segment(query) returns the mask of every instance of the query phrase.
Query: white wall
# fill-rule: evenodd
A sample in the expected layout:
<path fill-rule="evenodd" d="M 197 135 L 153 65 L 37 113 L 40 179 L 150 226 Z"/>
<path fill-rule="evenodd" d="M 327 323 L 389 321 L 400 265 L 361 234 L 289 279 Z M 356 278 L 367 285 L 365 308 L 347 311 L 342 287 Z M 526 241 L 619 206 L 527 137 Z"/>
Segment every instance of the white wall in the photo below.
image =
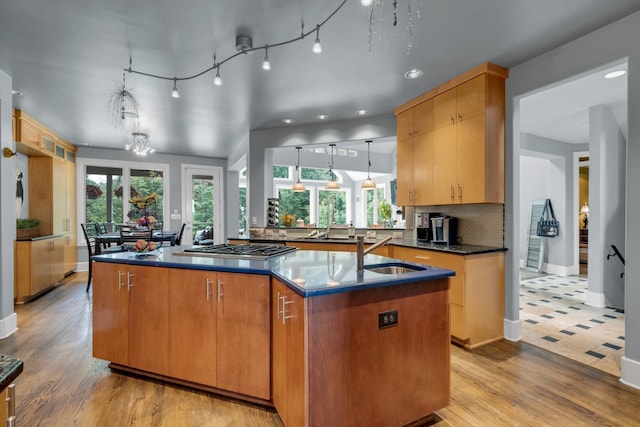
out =
<path fill-rule="evenodd" d="M 548 197 L 549 180 L 549 160 L 541 158 L 526 156 L 520 156 L 520 178 L 521 182 L 520 191 L 520 204 L 520 260 L 526 260 L 527 254 L 527 246 L 529 230 L 529 220 L 531 208 L 531 201 L 545 199 Z"/>
<path fill-rule="evenodd" d="M 632 118 L 640 116 L 640 42 L 640 12 L 626 17 L 569 43 L 510 69 L 510 76 L 506 83 L 506 170 L 505 237 L 507 247 L 516 248 L 520 246 L 520 207 L 517 203 L 520 184 L 520 159 L 519 99 L 532 92 L 626 58 L 628 63 L 628 116 Z M 632 286 L 640 281 L 640 221 L 632 221 L 627 214 L 626 229 L 625 316 L 626 338 L 625 355 L 622 360 L 622 381 L 640 389 L 640 318 L 640 286 Z M 506 255 L 505 336 L 509 339 L 519 339 L 521 335 L 519 320 L 519 268 L 518 251 L 508 251 Z M 627 167 L 626 182 L 631 183 L 640 183 L 640 130 L 640 120 L 629 120 L 627 154 Z M 640 211 L 640 193 L 629 186 L 626 191 L 627 213 Z"/>
<path fill-rule="evenodd" d="M 626 142 L 609 108 L 601 106 L 590 108 L 590 157 L 589 180 L 590 222 L 589 229 L 589 264 L 588 268 L 589 284 L 589 292 L 586 303 L 600 307 L 607 306 L 624 309 L 624 281 L 619 274 L 625 270 L 617 258 L 606 260 L 607 254 L 612 253 L 610 245 L 616 245 L 624 256 L 625 238 L 625 174 Z"/>
<path fill-rule="evenodd" d="M 15 202 L 16 188 L 16 177 L 15 173 L 16 163 L 16 157 L 4 158 L 0 153 L 0 338 L 4 338 L 14 333 L 17 328 L 17 317 L 14 311 L 14 269 L 13 242 L 16 237 L 16 206 Z M 15 146 L 12 135 L 12 79 L 0 69 L 0 151 L 6 147 L 15 152 Z"/>

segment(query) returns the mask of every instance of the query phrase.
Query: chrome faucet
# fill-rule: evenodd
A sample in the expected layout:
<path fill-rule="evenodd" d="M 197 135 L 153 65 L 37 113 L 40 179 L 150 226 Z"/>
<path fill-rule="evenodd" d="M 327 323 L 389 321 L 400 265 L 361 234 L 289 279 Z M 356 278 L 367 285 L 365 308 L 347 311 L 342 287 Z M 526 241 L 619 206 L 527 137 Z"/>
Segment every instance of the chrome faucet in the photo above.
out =
<path fill-rule="evenodd" d="M 357 272 L 364 272 L 364 256 L 372 251 L 388 242 L 393 239 L 393 236 L 388 236 L 381 240 L 375 243 L 366 249 L 364 249 L 364 236 L 361 235 L 356 237 L 356 243 L 357 265 Z"/>

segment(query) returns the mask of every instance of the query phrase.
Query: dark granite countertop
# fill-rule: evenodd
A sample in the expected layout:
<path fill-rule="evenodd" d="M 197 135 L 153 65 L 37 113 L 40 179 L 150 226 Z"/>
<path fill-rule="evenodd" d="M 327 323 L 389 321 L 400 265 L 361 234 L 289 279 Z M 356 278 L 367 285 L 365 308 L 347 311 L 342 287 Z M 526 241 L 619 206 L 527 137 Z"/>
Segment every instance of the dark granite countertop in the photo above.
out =
<path fill-rule="evenodd" d="M 472 255 L 497 252 L 505 252 L 508 248 L 476 245 L 455 245 L 433 244 L 429 242 L 412 239 L 393 239 L 387 244 L 390 246 L 399 246 L 443 252 L 462 255 Z M 301 238 L 280 238 L 240 237 L 238 238 L 232 238 L 229 240 L 241 240 L 249 242 L 262 243 L 280 243 L 278 244 L 301 242 L 335 244 L 356 244 L 355 238 L 345 239 Z M 375 243 L 375 241 L 364 240 L 366 244 Z"/>
<path fill-rule="evenodd" d="M 303 297 L 309 297 L 381 287 L 401 285 L 449 277 L 455 275 L 455 271 L 412 263 L 368 253 L 365 259 L 365 271 L 357 272 L 356 254 L 352 252 L 314 250 L 299 250 L 265 260 L 199 256 L 189 253 L 184 253 L 185 246 L 163 247 L 162 249 L 141 256 L 131 252 L 125 252 L 93 256 L 92 260 L 99 262 L 187 269 L 221 271 L 273 276 L 278 278 Z M 384 274 L 367 268 L 399 265 L 413 267 L 413 271 L 400 273 Z"/>
<path fill-rule="evenodd" d="M 23 371 L 23 362 L 19 359 L 8 356 L 9 355 L 0 354 L 0 391 L 2 391 L 8 387 Z"/>

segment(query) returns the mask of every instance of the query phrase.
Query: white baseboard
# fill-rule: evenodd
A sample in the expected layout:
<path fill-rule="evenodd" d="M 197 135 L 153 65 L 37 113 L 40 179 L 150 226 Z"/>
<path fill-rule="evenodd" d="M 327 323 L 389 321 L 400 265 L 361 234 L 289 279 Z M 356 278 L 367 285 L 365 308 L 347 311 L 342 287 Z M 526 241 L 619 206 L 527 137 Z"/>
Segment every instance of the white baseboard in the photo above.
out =
<path fill-rule="evenodd" d="M 76 269 L 74 270 L 75 272 L 82 271 L 88 271 L 88 262 L 79 262 L 77 265 Z"/>
<path fill-rule="evenodd" d="M 625 356 L 621 357 L 621 377 L 620 381 L 624 384 L 637 389 L 640 389 L 640 362 L 630 359 Z"/>
<path fill-rule="evenodd" d="M 563 266 L 545 263 L 544 262 L 541 268 L 541 272 L 549 274 L 552 274 L 565 277 L 568 276 L 575 275 L 579 274 L 579 267 L 573 266 Z M 520 268 L 525 268 L 525 260 L 520 258 L 519 263 Z"/>
<path fill-rule="evenodd" d="M 600 308 L 606 307 L 605 301 L 605 297 L 604 293 L 600 293 L 594 292 L 587 290 L 585 297 L 585 304 L 589 306 Z"/>
<path fill-rule="evenodd" d="M 515 342 L 516 341 L 520 341 L 522 338 L 522 327 L 521 320 L 514 320 L 504 319 L 504 336 L 506 340 Z"/>
<path fill-rule="evenodd" d="M 12 314 L 3 319 L 0 320 L 0 340 L 8 337 L 17 331 L 17 314 L 13 312 Z"/>

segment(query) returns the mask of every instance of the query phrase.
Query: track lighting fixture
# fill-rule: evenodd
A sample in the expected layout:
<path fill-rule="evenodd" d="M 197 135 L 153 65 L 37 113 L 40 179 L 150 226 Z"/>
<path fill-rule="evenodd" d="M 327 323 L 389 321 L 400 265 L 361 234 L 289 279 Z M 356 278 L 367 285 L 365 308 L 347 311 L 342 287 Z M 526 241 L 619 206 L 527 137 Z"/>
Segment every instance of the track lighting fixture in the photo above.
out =
<path fill-rule="evenodd" d="M 271 69 L 271 65 L 268 56 L 268 45 L 265 45 L 265 56 L 262 65 L 262 69 L 265 70 L 269 70 Z"/>
<path fill-rule="evenodd" d="M 303 147 L 296 147 L 298 159 L 297 160 L 296 166 L 297 178 L 297 182 L 293 185 L 292 190 L 294 192 L 302 192 L 306 191 L 306 190 L 305 186 L 301 183 L 300 178 L 300 169 L 299 171 L 300 165 L 300 151 Z"/>
<path fill-rule="evenodd" d="M 333 170 L 333 162 L 334 148 L 336 145 L 334 142 L 333 144 L 329 144 L 331 148 L 331 162 L 329 166 L 330 180 L 326 185 L 325 189 L 330 190 L 336 190 L 341 189 L 337 180 L 335 180 Z"/>
<path fill-rule="evenodd" d="M 173 89 L 171 93 L 171 96 L 174 98 L 178 98 L 180 97 L 179 93 L 177 89 L 177 78 L 174 77 L 174 84 Z"/>
<path fill-rule="evenodd" d="M 316 37 L 312 50 L 314 53 L 318 54 L 322 52 L 322 47 L 320 43 L 319 34 L 320 27 L 318 24 L 316 27 Z"/>
<path fill-rule="evenodd" d="M 376 185 L 374 181 L 370 178 L 370 169 L 371 165 L 370 156 L 370 144 L 374 141 L 368 140 L 365 142 L 367 143 L 368 159 L 367 175 L 367 179 L 362 183 L 361 188 L 366 189 L 375 189 Z"/>
<path fill-rule="evenodd" d="M 131 60 L 129 66 L 123 70 L 127 72 L 154 78 L 165 80 L 174 80 L 174 87 L 172 93 L 172 97 L 180 97 L 177 88 L 177 80 L 190 80 L 200 76 L 210 71 L 215 70 L 214 85 L 221 85 L 221 80 L 219 77 L 220 66 L 240 55 L 244 55 L 256 50 L 265 49 L 265 55 L 262 67 L 265 70 L 270 70 L 271 66 L 268 56 L 268 44 L 258 47 L 253 47 L 252 39 L 248 36 L 240 35 L 236 35 L 236 53 L 219 62 L 214 59 L 214 64 L 210 67 L 193 75 L 181 77 L 168 77 L 132 69 Z M 323 20 L 311 30 L 305 32 L 303 25 L 303 30 L 299 36 L 286 40 L 272 43 L 270 47 L 281 47 L 304 39 L 315 32 L 316 36 L 315 42 L 313 46 L 313 52 L 320 53 L 322 49 L 320 44 L 319 33 L 320 28 L 324 25 L 338 13 L 347 2 L 347 0 L 342 0 L 338 6 Z"/>

